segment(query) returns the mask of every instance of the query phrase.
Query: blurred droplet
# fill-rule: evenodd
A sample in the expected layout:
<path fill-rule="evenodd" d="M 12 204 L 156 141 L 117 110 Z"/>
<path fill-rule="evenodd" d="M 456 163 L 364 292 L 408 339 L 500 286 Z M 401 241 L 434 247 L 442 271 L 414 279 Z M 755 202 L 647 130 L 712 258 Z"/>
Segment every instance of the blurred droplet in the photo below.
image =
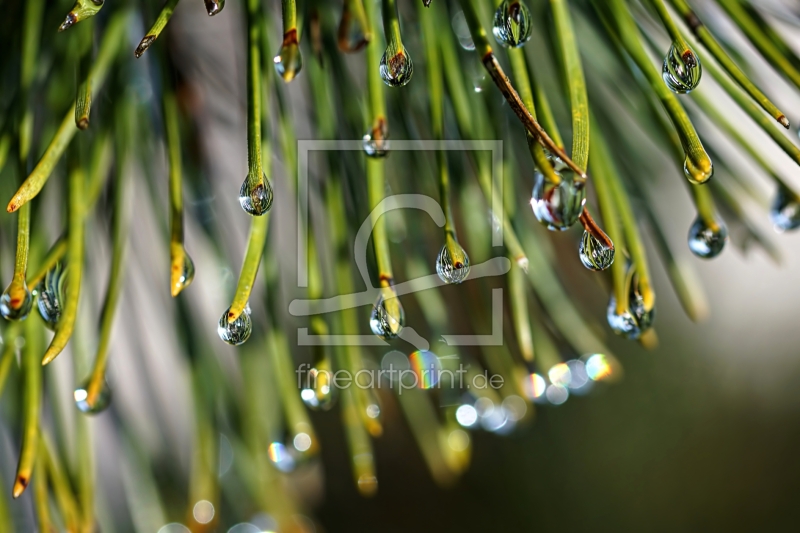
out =
<path fill-rule="evenodd" d="M 566 362 L 570 373 L 570 379 L 567 385 L 571 392 L 582 391 L 590 381 L 584 362 L 580 360 L 574 359 Z"/>
<path fill-rule="evenodd" d="M 417 378 L 417 387 L 424 389 L 428 389 L 438 384 L 441 373 L 442 366 L 438 357 L 432 352 L 425 350 L 420 350 L 412 353 L 409 358 L 412 369 Z"/>
<path fill-rule="evenodd" d="M 243 182 L 240 188 L 239 197 L 240 204 L 243 210 L 249 214 L 255 216 L 261 216 L 268 212 L 272 205 L 274 196 L 272 187 L 266 175 L 264 173 L 260 182 L 252 176 L 248 175 Z"/>
<path fill-rule="evenodd" d="M 316 366 L 310 370 L 304 384 L 307 387 L 301 390 L 301 398 L 306 405 L 313 410 L 326 410 L 331 408 L 334 402 L 335 389 L 332 384 L 332 373 L 329 362 L 327 360 L 318 362 Z"/>
<path fill-rule="evenodd" d="M 33 295 L 24 282 L 20 283 L 16 283 L 12 282 L 6 289 L 0 297 L 0 313 L 6 320 L 13 321 L 24 320 L 28 315 L 33 305 Z"/>
<path fill-rule="evenodd" d="M 201 524 L 207 524 L 211 522 L 215 515 L 215 509 L 213 504 L 207 500 L 200 500 L 193 506 L 193 516 L 196 521 Z"/>
<path fill-rule="evenodd" d="M 225 0 L 204 0 L 204 1 L 208 16 L 213 16 L 217 14 L 223 10 L 225 4 Z"/>
<path fill-rule="evenodd" d="M 589 378 L 594 381 L 601 381 L 611 376 L 612 374 L 612 367 L 607 358 L 604 354 L 594 354 L 586 359 L 585 366 L 586 372 Z"/>
<path fill-rule="evenodd" d="M 178 523 L 171 523 L 163 526 L 159 529 L 157 533 L 192 533 L 187 527 L 182 524 Z"/>
<path fill-rule="evenodd" d="M 252 320 L 250 314 L 249 303 L 242 312 L 239 317 L 232 321 L 229 321 L 229 317 L 230 307 L 225 311 L 221 317 L 218 324 L 218 336 L 225 342 L 231 345 L 237 346 L 242 344 L 247 341 L 252 331 Z"/>
<path fill-rule="evenodd" d="M 268 448 L 268 456 L 270 460 L 277 469 L 283 472 L 289 472 L 294 470 L 296 463 L 294 457 L 290 454 L 285 445 L 279 442 L 272 442 Z"/>
<path fill-rule="evenodd" d="M 390 340 L 396 338 L 404 326 L 405 321 L 404 310 L 398 298 L 394 296 L 392 291 L 384 289 L 379 296 L 373 306 L 370 316 L 370 326 L 372 333 L 384 340 Z M 384 295 L 389 292 L 391 296 L 385 297 Z"/>
<path fill-rule="evenodd" d="M 220 433 L 219 437 L 219 447 L 218 476 L 220 477 L 224 476 L 230 469 L 233 463 L 234 457 L 234 451 L 229 439 L 224 434 Z"/>
<path fill-rule="evenodd" d="M 689 249 L 697 256 L 701 258 L 708 259 L 713 258 L 719 255 L 723 249 L 728 238 L 728 233 L 727 228 L 721 220 L 717 220 L 713 225 L 709 225 L 701 216 L 698 216 L 690 228 L 688 238 Z"/>
<path fill-rule="evenodd" d="M 304 432 L 298 432 L 294 437 L 292 442 L 295 449 L 300 452 L 304 452 L 309 451 L 312 445 L 312 441 L 311 436 Z"/>
<path fill-rule="evenodd" d="M 359 492 L 363 495 L 371 495 L 375 493 L 378 488 L 378 479 L 373 475 L 363 474 L 357 479 L 357 484 Z"/>
<path fill-rule="evenodd" d="M 586 190 L 582 182 L 575 180 L 575 173 L 557 157 L 551 157 L 556 175 L 561 178 L 557 184 L 537 169 L 534 172 L 534 186 L 530 203 L 537 220 L 552 231 L 564 231 L 576 223 L 582 212 L 586 197 Z"/>
<path fill-rule="evenodd" d="M 381 77 L 385 84 L 391 87 L 401 87 L 407 84 L 410 80 L 413 74 L 413 64 L 409 55 L 404 46 L 396 47 L 394 43 L 390 42 L 380 61 L 379 69 Z"/>
<path fill-rule="evenodd" d="M 294 41 L 285 38 L 282 46 L 278 54 L 273 59 L 273 61 L 276 73 L 287 83 L 291 82 L 295 78 L 302 68 L 302 55 L 297 40 L 295 31 L 295 36 Z"/>
<path fill-rule="evenodd" d="M 779 185 L 775 198 L 771 206 L 770 217 L 776 231 L 781 232 L 793 230 L 800 227 L 800 199 L 797 198 L 792 191 L 781 185 Z"/>
<path fill-rule="evenodd" d="M 662 68 L 662 78 L 669 89 L 673 92 L 680 94 L 688 93 L 696 88 L 699 84 L 702 73 L 702 68 L 698 57 L 694 51 L 690 48 L 685 50 L 673 43 L 665 57 Z"/>
<path fill-rule="evenodd" d="M 457 408 L 455 414 L 457 422 L 464 427 L 469 428 L 474 426 L 478 419 L 478 413 L 474 406 L 467 404 L 463 404 Z"/>
<path fill-rule="evenodd" d="M 64 304 L 66 275 L 61 263 L 57 263 L 53 268 L 46 273 L 44 278 L 39 284 L 37 288 L 38 297 L 37 304 L 38 311 L 47 328 L 54 331 L 62 312 Z"/>
<path fill-rule="evenodd" d="M 565 363 L 559 363 L 551 367 L 548 372 L 548 376 L 552 384 L 567 387 L 571 380 L 571 372 L 569 366 Z"/>
<path fill-rule="evenodd" d="M 556 405 L 560 405 L 566 402 L 569 396 L 569 392 L 567 388 L 563 386 L 559 385 L 552 384 L 547 387 L 545 394 L 547 399 L 551 404 Z"/>
<path fill-rule="evenodd" d="M 362 141 L 363 150 L 367 156 L 378 158 L 385 157 L 389 154 L 390 146 L 388 124 L 385 119 L 379 118 L 376 125 L 372 128 L 363 136 Z"/>
<path fill-rule="evenodd" d="M 524 384 L 524 390 L 529 399 L 535 402 L 541 402 L 546 400 L 544 395 L 547 387 L 547 383 L 544 377 L 537 373 L 531 373 L 525 381 Z"/>
<path fill-rule="evenodd" d="M 447 238 L 448 242 L 443 245 L 437 257 L 435 266 L 437 274 L 441 280 L 448 284 L 460 284 L 468 276 L 470 269 L 470 261 L 466 252 L 455 238 Z"/>
<path fill-rule="evenodd" d="M 103 411 L 110 405 L 111 399 L 111 390 L 107 382 L 104 379 L 100 390 L 92 403 L 89 400 L 89 379 L 83 385 L 75 389 L 73 396 L 77 407 L 82 413 L 91 415 L 99 413 Z"/>
<path fill-rule="evenodd" d="M 475 50 L 475 45 L 471 36 L 470 30 L 463 12 L 459 10 L 452 18 L 451 23 L 452 28 L 462 48 L 468 51 L 472 51 Z"/>
<path fill-rule="evenodd" d="M 229 529 L 227 533 L 263 533 L 264 530 L 253 524 L 247 523 L 240 523 L 233 526 Z"/>
<path fill-rule="evenodd" d="M 182 249 L 174 259 L 171 269 L 171 292 L 172 296 L 176 296 L 181 293 L 184 289 L 190 285 L 193 280 L 195 273 L 195 267 L 191 258 L 179 244 L 175 244 Z"/>
<path fill-rule="evenodd" d="M 464 431 L 460 429 L 455 429 L 449 433 L 447 441 L 449 446 L 452 450 L 457 452 L 461 452 L 465 450 L 469 447 L 470 442 L 470 438 L 468 434 Z"/>
<path fill-rule="evenodd" d="M 583 265 L 588 269 L 596 271 L 601 271 L 610 267 L 613 263 L 615 255 L 615 249 L 607 246 L 587 231 L 584 231 L 580 242 L 579 251 L 579 257 Z"/>
<path fill-rule="evenodd" d="M 493 23 L 493 33 L 496 40 L 501 46 L 518 48 L 525 44 L 531 36 L 532 30 L 531 14 L 527 6 L 518 0 L 503 0 L 495 12 Z"/>
<path fill-rule="evenodd" d="M 501 405 L 506 417 L 511 421 L 516 422 L 524 418 L 528 407 L 524 399 L 515 395 L 510 395 L 504 399 Z"/>

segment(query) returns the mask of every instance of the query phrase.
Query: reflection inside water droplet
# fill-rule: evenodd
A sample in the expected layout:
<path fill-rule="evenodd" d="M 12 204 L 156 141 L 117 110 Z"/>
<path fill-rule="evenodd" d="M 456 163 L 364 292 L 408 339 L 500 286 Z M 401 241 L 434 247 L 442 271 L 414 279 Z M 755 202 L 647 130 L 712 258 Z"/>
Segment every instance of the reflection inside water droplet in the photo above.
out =
<path fill-rule="evenodd" d="M 65 300 L 66 286 L 66 279 L 65 270 L 60 262 L 47 272 L 37 288 L 38 297 L 37 304 L 38 311 L 47 328 L 54 331 L 62 312 Z"/>
<path fill-rule="evenodd" d="M 386 120 L 380 117 L 376 120 L 376 124 L 363 136 L 362 141 L 363 149 L 367 156 L 378 158 L 387 156 L 390 148 L 388 124 Z"/>
<path fill-rule="evenodd" d="M 259 216 L 263 215 L 268 212 L 271 207 L 273 200 L 273 189 L 267 177 L 264 173 L 260 181 L 256 179 L 251 175 L 247 175 L 240 188 L 240 194 L 239 199 L 241 207 L 250 215 Z"/>
<path fill-rule="evenodd" d="M 462 48 L 468 51 L 472 51 L 475 50 L 475 45 L 471 36 L 470 30 L 463 12 L 459 10 L 452 18 L 451 23 L 452 28 Z"/>
<path fill-rule="evenodd" d="M 553 156 L 549 156 L 556 174 L 560 179 L 559 183 L 554 183 L 551 178 L 536 169 L 534 173 L 534 186 L 530 203 L 537 220 L 552 231 L 564 231 L 573 225 L 578 219 L 583 209 L 586 197 L 586 190 L 583 183 L 575 179 L 575 173 L 558 158 Z"/>
<path fill-rule="evenodd" d="M 688 244 L 691 251 L 697 256 L 706 259 L 714 258 L 720 254 L 723 249 L 728 238 L 727 226 L 720 220 L 715 221 L 711 224 L 706 222 L 701 216 L 698 216 L 690 228 L 688 238 Z"/>
<path fill-rule="evenodd" d="M 779 185 L 775 198 L 771 206 L 770 217 L 776 231 L 781 232 L 793 230 L 800 227 L 800 199 L 789 189 L 781 185 Z"/>
<path fill-rule="evenodd" d="M 446 283 L 451 284 L 458 284 L 464 281 L 468 275 L 470 270 L 470 261 L 466 252 L 457 240 L 448 236 L 437 257 L 435 267 L 439 278 Z"/>
<path fill-rule="evenodd" d="M 673 43 L 665 57 L 662 67 L 662 78 L 669 89 L 674 92 L 680 94 L 685 94 L 695 89 L 699 84 L 702 73 L 702 68 L 698 56 L 691 48 L 685 49 Z"/>
<path fill-rule="evenodd" d="M 183 290 L 191 284 L 195 274 L 195 268 L 192 259 L 179 243 L 173 243 L 173 255 L 171 267 L 171 296 L 177 296 Z"/>
<path fill-rule="evenodd" d="M 496 40 L 499 44 L 505 47 L 520 47 L 528 41 L 531 36 L 532 32 L 531 14 L 527 6 L 518 0 L 503 0 L 495 12 L 493 23 L 493 33 Z"/>
<path fill-rule="evenodd" d="M 24 320 L 28 315 L 33 305 L 33 295 L 26 285 L 23 281 L 19 283 L 12 282 L 6 289 L 0 297 L 0 314 L 7 320 L 13 321 Z"/>
<path fill-rule="evenodd" d="M 277 73 L 287 84 L 295 78 L 302 68 L 302 55 L 297 40 L 296 30 L 292 30 L 289 34 L 285 35 L 283 43 L 279 52 L 273 59 L 274 66 Z"/>
<path fill-rule="evenodd" d="M 390 43 L 382 57 L 379 64 L 380 75 L 385 84 L 391 87 L 401 87 L 405 85 L 410 81 L 413 74 L 413 63 L 404 46 L 396 47 L 394 43 Z"/>
<path fill-rule="evenodd" d="M 103 411 L 110 405 L 111 399 L 111 390 L 106 380 L 103 380 L 101 387 L 95 398 L 91 401 L 89 388 L 90 380 L 88 380 L 81 386 L 76 388 L 73 394 L 77 408 L 84 414 L 97 414 Z"/>
<path fill-rule="evenodd" d="M 615 249 L 607 246 L 595 237 L 588 231 L 584 231 L 579 246 L 579 257 L 583 265 L 588 269 L 596 271 L 604 270 L 610 267 L 613 263 L 615 255 Z"/>
<path fill-rule="evenodd" d="M 223 10 L 225 4 L 225 0 L 204 0 L 204 1 L 208 16 L 213 16 L 217 14 Z"/>
<path fill-rule="evenodd" d="M 219 321 L 218 328 L 218 335 L 224 342 L 235 346 L 240 345 L 247 341 L 252 332 L 252 320 L 250 314 L 250 308 L 248 304 L 240 315 L 234 321 L 229 321 L 229 308 L 224 312 Z"/>
<path fill-rule="evenodd" d="M 390 340 L 396 338 L 399 334 L 403 327 L 405 322 L 404 310 L 399 300 L 394 294 L 392 289 L 384 288 L 381 292 L 372 308 L 370 316 L 370 328 L 375 335 L 385 340 Z"/>

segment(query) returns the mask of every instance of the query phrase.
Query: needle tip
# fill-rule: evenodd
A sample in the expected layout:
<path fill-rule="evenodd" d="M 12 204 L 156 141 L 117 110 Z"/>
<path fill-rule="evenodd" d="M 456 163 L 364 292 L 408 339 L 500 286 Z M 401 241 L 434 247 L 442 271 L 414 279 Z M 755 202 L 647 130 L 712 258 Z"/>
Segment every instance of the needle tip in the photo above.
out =
<path fill-rule="evenodd" d="M 29 482 L 28 477 L 24 476 L 18 476 L 15 481 L 12 494 L 14 499 L 18 498 L 25 490 Z"/>
<path fill-rule="evenodd" d="M 790 123 L 786 116 L 782 115 L 778 118 L 778 120 L 782 126 L 783 125 L 786 129 L 790 129 Z"/>

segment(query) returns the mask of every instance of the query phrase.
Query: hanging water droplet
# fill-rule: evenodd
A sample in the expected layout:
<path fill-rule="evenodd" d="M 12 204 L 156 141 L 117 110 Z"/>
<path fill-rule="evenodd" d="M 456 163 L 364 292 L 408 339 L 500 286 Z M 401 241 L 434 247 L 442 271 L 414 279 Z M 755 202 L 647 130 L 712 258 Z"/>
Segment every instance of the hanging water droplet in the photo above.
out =
<path fill-rule="evenodd" d="M 363 136 L 362 141 L 363 149 L 367 156 L 378 158 L 385 157 L 388 155 L 390 148 L 388 124 L 386 120 L 382 118 L 378 118 L 375 125 Z"/>
<path fill-rule="evenodd" d="M 250 314 L 250 308 L 248 303 L 240 315 L 233 321 L 229 320 L 230 307 L 224 312 L 219 321 L 218 328 L 218 334 L 223 341 L 231 345 L 237 346 L 242 344 L 247 341 L 252 331 L 252 320 Z"/>
<path fill-rule="evenodd" d="M 401 45 L 399 49 L 393 42 L 390 42 L 381 59 L 379 67 L 381 77 L 385 84 L 391 87 L 401 87 L 407 84 L 410 80 L 413 74 L 413 63 L 405 47 Z"/>
<path fill-rule="evenodd" d="M 556 184 L 536 168 L 534 174 L 534 186 L 530 203 L 537 220 L 552 231 L 558 230 L 563 231 L 572 226 L 579 219 L 587 196 L 583 182 L 576 180 L 574 172 L 558 158 L 550 156 L 550 160 L 553 164 L 556 175 L 562 179 Z"/>
<path fill-rule="evenodd" d="M 680 94 L 688 93 L 696 88 L 699 84 L 702 73 L 702 69 L 699 58 L 692 48 L 685 49 L 673 43 L 665 57 L 662 68 L 662 78 L 669 89 L 674 92 Z"/>
<path fill-rule="evenodd" d="M 255 180 L 252 175 L 248 174 L 241 186 L 239 199 L 241 207 L 250 215 L 259 216 L 264 215 L 271 207 L 274 195 L 272 187 L 265 173 L 262 177 L 262 181 Z"/>
<path fill-rule="evenodd" d="M 46 273 L 44 278 L 37 287 L 38 296 L 37 305 L 39 313 L 45 324 L 49 329 L 54 331 L 59 320 L 64 306 L 66 277 L 65 270 L 59 262 L 53 268 Z"/>
<path fill-rule="evenodd" d="M 468 276 L 470 269 L 470 261 L 466 252 L 460 244 L 454 238 L 447 236 L 447 241 L 438 254 L 436 261 L 436 271 L 440 279 L 446 283 L 451 284 L 459 284 Z"/>
<path fill-rule="evenodd" d="M 329 361 L 326 356 L 316 363 L 305 378 L 304 387 L 301 391 L 301 398 L 307 407 L 313 410 L 327 410 L 331 408 L 334 403 L 335 397 L 335 389 L 332 382 L 332 372 Z"/>
<path fill-rule="evenodd" d="M 641 335 L 641 331 L 633 314 L 628 310 L 620 312 L 617 309 L 616 298 L 612 296 L 607 309 L 607 320 L 609 325 L 614 332 L 629 339 L 636 339 Z"/>
<path fill-rule="evenodd" d="M 651 328 L 655 317 L 655 306 L 648 311 L 645 307 L 643 296 L 641 292 L 638 275 L 634 273 L 631 282 L 629 296 L 629 309 L 635 320 L 640 331 L 643 332 Z"/>
<path fill-rule="evenodd" d="M 171 295 L 174 297 L 191 284 L 195 274 L 195 267 L 193 261 L 180 244 L 175 244 L 180 250 L 174 253 L 171 268 Z"/>
<path fill-rule="evenodd" d="M 689 156 L 687 154 L 684 164 L 684 173 L 688 180 L 693 184 L 697 185 L 702 184 L 709 180 L 713 175 L 714 170 L 711 164 L 707 169 L 703 169 L 696 166 Z"/>
<path fill-rule="evenodd" d="M 531 36 L 532 31 L 531 14 L 527 6 L 518 0 L 504 0 L 495 12 L 493 24 L 493 33 L 496 40 L 499 44 L 505 47 L 520 47 L 528 41 Z"/>
<path fill-rule="evenodd" d="M 707 259 L 716 257 L 723 249 L 728 238 L 728 233 L 727 228 L 722 221 L 716 221 L 710 226 L 702 217 L 698 216 L 692 225 L 689 231 L 688 240 L 689 248 L 696 256 Z"/>
<path fill-rule="evenodd" d="M 208 16 L 213 16 L 219 13 L 223 10 L 225 4 L 225 0 L 204 0 L 204 1 Z"/>
<path fill-rule="evenodd" d="M 302 55 L 297 40 L 296 30 L 292 30 L 284 36 L 284 41 L 278 54 L 272 59 L 277 73 L 287 84 L 295 78 L 302 68 Z"/>
<path fill-rule="evenodd" d="M 28 315 L 33 305 L 33 295 L 24 282 L 18 283 L 12 282 L 5 290 L 0 298 L 0 314 L 7 320 L 13 321 L 24 320 Z"/>
<path fill-rule="evenodd" d="M 468 51 L 472 51 L 475 50 L 475 45 L 473 40 L 463 11 L 459 11 L 452 17 L 451 24 L 452 28 L 462 48 Z"/>
<path fill-rule="evenodd" d="M 370 328 L 375 335 L 385 340 L 390 340 L 396 338 L 399 334 L 403 327 L 405 322 L 404 310 L 398 298 L 391 289 L 383 289 L 373 306 L 370 316 Z"/>
<path fill-rule="evenodd" d="M 337 32 L 337 44 L 340 50 L 346 53 L 352 53 L 357 51 L 364 47 L 371 40 L 363 23 L 365 22 L 364 17 L 360 17 L 350 9 L 350 2 L 345 1 L 343 5 L 342 17 Z"/>
<path fill-rule="evenodd" d="M 770 218 L 776 231 L 780 232 L 789 231 L 800 227 L 800 200 L 792 191 L 781 185 L 778 189 L 770 211 Z"/>
<path fill-rule="evenodd" d="M 77 407 L 82 413 L 91 415 L 100 413 L 106 409 L 111 404 L 111 390 L 106 380 L 103 380 L 101 387 L 95 398 L 90 403 L 89 392 L 90 378 L 81 386 L 75 389 L 73 396 Z"/>
<path fill-rule="evenodd" d="M 615 249 L 607 246 L 595 237 L 588 231 L 584 231 L 579 247 L 579 256 L 582 263 L 587 269 L 598 271 L 604 270 L 610 267 L 613 263 L 615 255 Z"/>

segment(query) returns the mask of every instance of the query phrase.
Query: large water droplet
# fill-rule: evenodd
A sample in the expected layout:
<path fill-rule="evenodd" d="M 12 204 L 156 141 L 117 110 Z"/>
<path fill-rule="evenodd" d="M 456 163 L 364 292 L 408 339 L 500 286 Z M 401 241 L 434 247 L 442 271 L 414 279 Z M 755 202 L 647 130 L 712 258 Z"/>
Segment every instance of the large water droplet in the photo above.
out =
<path fill-rule="evenodd" d="M 326 357 L 315 365 L 304 378 L 304 387 L 301 391 L 301 397 L 306 406 L 313 410 L 327 410 L 331 408 L 334 403 L 335 397 L 335 389 L 332 382 L 332 370 Z"/>
<path fill-rule="evenodd" d="M 247 341 L 252 331 L 252 320 L 250 314 L 250 308 L 248 304 L 238 318 L 232 321 L 229 320 L 230 307 L 224 312 L 219 321 L 218 328 L 218 334 L 223 341 L 231 345 L 237 346 L 242 344 Z"/>
<path fill-rule="evenodd" d="M 622 312 L 618 312 L 616 304 L 616 298 L 612 296 L 607 309 L 607 321 L 612 330 L 617 334 L 630 339 L 636 339 L 641 335 L 641 331 L 633 314 L 628 309 Z"/>
<path fill-rule="evenodd" d="M 413 63 L 405 47 L 401 45 L 399 49 L 391 42 L 382 56 L 379 67 L 380 75 L 385 84 L 391 87 L 401 87 L 407 84 L 410 80 L 413 74 Z"/>
<path fill-rule="evenodd" d="M 713 175 L 714 169 L 712 164 L 707 169 L 703 169 L 696 166 L 689 156 L 686 156 L 684 163 L 684 171 L 685 175 L 690 182 L 697 185 L 702 184 L 709 180 Z"/>
<path fill-rule="evenodd" d="M 698 216 L 692 225 L 689 231 L 688 240 L 689 248 L 696 256 L 707 259 L 716 257 L 723 249 L 728 238 L 728 233 L 727 228 L 723 222 L 718 220 L 712 225 L 707 224 L 703 218 Z"/>
<path fill-rule="evenodd" d="M 604 270 L 610 267 L 613 263 L 615 255 L 615 249 L 607 246 L 595 237 L 588 231 L 584 231 L 579 247 L 579 256 L 582 263 L 587 269 L 598 271 Z"/>
<path fill-rule="evenodd" d="M 470 269 L 470 261 L 466 252 L 460 244 L 453 238 L 448 237 L 447 242 L 441 249 L 436 260 L 436 271 L 441 280 L 449 284 L 459 284 L 468 276 Z"/>
<path fill-rule="evenodd" d="M 363 149 L 367 156 L 378 158 L 385 157 L 388 155 L 390 147 L 388 124 L 385 119 L 379 118 L 374 126 L 363 136 L 362 141 Z"/>
<path fill-rule="evenodd" d="M 783 186 L 779 186 L 770 211 L 770 218 L 776 231 L 781 232 L 792 230 L 800 227 L 800 199 L 790 190 Z"/>
<path fill-rule="evenodd" d="M 66 279 L 65 270 L 59 262 L 54 267 L 46 273 L 44 278 L 37 287 L 38 297 L 37 305 L 39 313 L 45 324 L 48 328 L 54 331 L 59 320 L 64 306 Z"/>
<path fill-rule="evenodd" d="M 195 274 L 195 268 L 192 259 L 180 245 L 175 245 L 180 247 L 180 251 L 173 259 L 171 267 L 171 296 L 177 296 L 183 290 L 191 284 Z"/>
<path fill-rule="evenodd" d="M 213 16 L 221 12 L 225 4 L 225 0 L 204 0 L 204 1 L 208 16 Z"/>
<path fill-rule="evenodd" d="M 13 321 L 24 320 L 28 315 L 33 305 L 33 296 L 25 283 L 16 283 L 12 282 L 6 289 L 0 297 L 0 314 L 7 320 Z"/>
<path fill-rule="evenodd" d="M 680 94 L 685 94 L 695 89 L 699 84 L 702 73 L 702 68 L 698 56 L 691 48 L 685 50 L 673 43 L 665 57 L 662 68 L 662 78 L 669 89 L 674 92 Z"/>
<path fill-rule="evenodd" d="M 655 317 L 655 306 L 649 310 L 645 308 L 643 295 L 640 287 L 638 275 L 629 269 L 628 276 L 628 292 L 628 309 L 622 312 L 617 312 L 615 296 L 611 297 L 607 311 L 607 321 L 614 332 L 629 339 L 637 339 L 645 331 L 651 328 Z"/>
<path fill-rule="evenodd" d="M 110 405 L 111 399 L 111 390 L 107 382 L 103 380 L 100 390 L 95 397 L 93 402 L 89 402 L 89 388 L 90 380 L 87 380 L 83 385 L 75 389 L 74 394 L 74 399 L 77 407 L 83 414 L 97 414 L 103 411 Z"/>
<path fill-rule="evenodd" d="M 531 14 L 527 6 L 521 2 L 516 0 L 504 0 L 497 9 L 494 16 L 493 27 L 493 33 L 495 38 L 499 44 L 505 47 L 520 47 L 528 41 L 531 36 L 532 31 Z"/>
<path fill-rule="evenodd" d="M 559 230 L 564 231 L 573 225 L 579 218 L 585 202 L 586 192 L 583 182 L 576 181 L 574 172 L 557 157 L 551 157 L 555 173 L 561 178 L 560 182 L 555 183 L 536 168 L 534 175 L 534 186 L 530 203 L 536 218 L 551 231 Z"/>
<path fill-rule="evenodd" d="M 472 51 L 475 50 L 475 45 L 471 35 L 470 30 L 463 12 L 459 10 L 452 18 L 451 23 L 452 28 L 462 48 L 468 51 Z"/>
<path fill-rule="evenodd" d="M 296 39 L 296 31 L 294 40 L 285 38 L 282 46 L 278 54 L 272 59 L 277 73 L 286 83 L 291 82 L 296 76 L 302 68 L 302 57 L 299 46 Z"/>
<path fill-rule="evenodd" d="M 240 187 L 240 195 L 239 199 L 241 207 L 248 213 L 255 216 L 260 216 L 265 214 L 271 207 L 274 197 L 272 186 L 264 173 L 262 181 L 258 181 L 250 175 L 247 176 Z"/>
<path fill-rule="evenodd" d="M 399 334 L 403 327 L 405 322 L 404 310 L 398 298 L 391 289 L 382 289 L 381 293 L 374 304 L 370 316 L 370 327 L 373 333 L 382 339 L 389 340 L 396 338 Z"/>

